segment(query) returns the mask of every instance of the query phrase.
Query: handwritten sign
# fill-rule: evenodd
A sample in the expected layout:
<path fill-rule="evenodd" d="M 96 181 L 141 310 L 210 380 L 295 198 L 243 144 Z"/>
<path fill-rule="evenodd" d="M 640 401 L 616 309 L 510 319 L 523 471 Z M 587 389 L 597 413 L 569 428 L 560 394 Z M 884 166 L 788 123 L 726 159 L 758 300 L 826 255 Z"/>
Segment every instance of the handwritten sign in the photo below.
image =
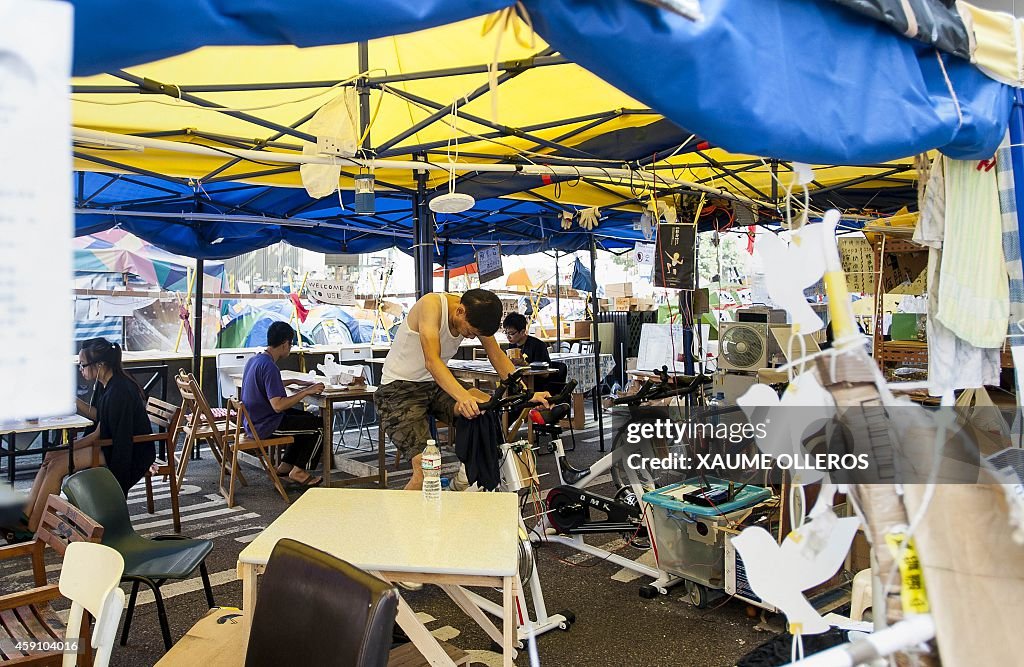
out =
<path fill-rule="evenodd" d="M 321 303 L 342 306 L 356 306 L 355 295 L 356 285 L 352 282 L 335 282 L 323 280 L 312 280 L 307 283 L 307 291 L 312 298 Z"/>
<path fill-rule="evenodd" d="M 476 251 L 476 260 L 478 267 L 478 272 L 480 283 L 482 284 L 494 279 L 503 275 L 503 269 L 501 257 L 500 245 Z"/>
<path fill-rule="evenodd" d="M 643 243 L 639 242 L 635 244 L 633 255 L 634 260 L 638 265 L 645 266 L 652 266 L 654 263 L 654 259 L 656 252 L 656 245 L 652 243 Z"/>

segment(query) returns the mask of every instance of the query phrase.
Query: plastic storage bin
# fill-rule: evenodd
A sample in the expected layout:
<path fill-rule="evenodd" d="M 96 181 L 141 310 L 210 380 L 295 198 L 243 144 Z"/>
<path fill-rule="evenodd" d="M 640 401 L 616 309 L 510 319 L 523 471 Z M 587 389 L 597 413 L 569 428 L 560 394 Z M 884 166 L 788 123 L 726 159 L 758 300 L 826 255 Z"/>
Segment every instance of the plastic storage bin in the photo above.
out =
<path fill-rule="evenodd" d="M 691 504 L 682 500 L 683 493 L 688 487 L 699 488 L 703 486 L 701 479 L 696 478 L 645 493 L 642 499 L 648 504 L 659 567 L 666 571 L 691 581 L 716 589 L 724 588 L 724 552 L 726 532 L 720 529 L 729 527 L 744 519 L 750 509 L 771 497 L 771 491 L 763 487 L 748 485 L 738 492 L 733 500 L 719 504 L 715 507 Z M 706 481 L 713 487 L 728 489 L 729 483 L 709 476 Z"/>

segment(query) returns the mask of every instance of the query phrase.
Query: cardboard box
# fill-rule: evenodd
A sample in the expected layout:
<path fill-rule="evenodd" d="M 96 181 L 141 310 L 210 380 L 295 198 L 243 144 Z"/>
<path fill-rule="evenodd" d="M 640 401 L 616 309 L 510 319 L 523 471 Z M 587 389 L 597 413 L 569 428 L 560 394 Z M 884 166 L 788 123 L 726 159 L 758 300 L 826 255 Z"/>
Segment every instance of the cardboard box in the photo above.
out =
<path fill-rule="evenodd" d="M 584 321 L 577 321 L 565 322 L 562 331 L 563 337 L 570 338 L 578 338 L 591 339 L 591 321 L 586 320 Z"/>
<path fill-rule="evenodd" d="M 633 287 L 632 283 L 610 283 L 605 286 L 605 293 L 609 298 L 624 297 L 633 297 Z"/>
<path fill-rule="evenodd" d="M 614 300 L 613 311 L 628 311 L 631 307 L 631 303 L 632 299 L 628 297 L 615 297 Z"/>
<path fill-rule="evenodd" d="M 639 311 L 655 311 L 657 308 L 656 302 L 651 298 L 635 298 L 635 309 Z"/>

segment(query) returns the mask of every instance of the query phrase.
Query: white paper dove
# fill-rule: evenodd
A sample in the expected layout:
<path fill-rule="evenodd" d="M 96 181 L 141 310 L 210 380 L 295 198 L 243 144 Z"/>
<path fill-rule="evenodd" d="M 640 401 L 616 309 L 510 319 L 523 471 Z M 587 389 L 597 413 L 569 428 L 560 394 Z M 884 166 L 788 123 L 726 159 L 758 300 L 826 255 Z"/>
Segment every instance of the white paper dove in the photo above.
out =
<path fill-rule="evenodd" d="M 339 364 L 335 363 L 334 355 L 328 354 L 324 356 L 324 363 L 318 364 L 317 369 L 325 376 L 329 378 L 334 377 L 340 374 L 342 368 Z"/>
<path fill-rule="evenodd" d="M 822 328 L 824 324 L 808 303 L 804 294 L 805 289 L 815 284 L 824 275 L 825 263 L 821 251 L 822 235 L 826 233 L 826 226 L 821 224 L 808 224 L 795 231 L 778 234 L 758 234 L 755 241 L 755 251 L 761 254 L 764 261 L 766 284 L 770 299 L 789 313 L 794 334 L 807 334 Z"/>
<path fill-rule="evenodd" d="M 765 529 L 758 527 L 748 527 L 731 540 L 744 563 L 749 584 L 756 595 L 785 613 L 791 634 L 817 634 L 827 631 L 830 626 L 806 599 L 802 592 L 828 580 L 843 563 L 859 524 L 858 517 L 837 518 L 831 513 L 831 521 L 820 516 L 807 522 L 802 528 L 789 534 L 780 547 Z M 810 540 L 821 549 L 807 548 Z M 820 520 L 821 526 L 813 527 Z"/>
<path fill-rule="evenodd" d="M 806 372 L 795 377 L 781 399 L 768 385 L 755 384 L 735 401 L 745 414 L 749 423 L 766 425 L 762 437 L 759 429 L 755 429 L 754 437 L 760 452 L 774 457 L 785 454 L 801 457 L 808 452 L 804 445 L 804 439 L 832 419 L 835 413 L 835 404 L 830 394 L 822 387 L 813 373 Z M 813 483 L 825 478 L 825 473 L 818 470 L 791 469 L 791 483 L 800 485 Z"/>

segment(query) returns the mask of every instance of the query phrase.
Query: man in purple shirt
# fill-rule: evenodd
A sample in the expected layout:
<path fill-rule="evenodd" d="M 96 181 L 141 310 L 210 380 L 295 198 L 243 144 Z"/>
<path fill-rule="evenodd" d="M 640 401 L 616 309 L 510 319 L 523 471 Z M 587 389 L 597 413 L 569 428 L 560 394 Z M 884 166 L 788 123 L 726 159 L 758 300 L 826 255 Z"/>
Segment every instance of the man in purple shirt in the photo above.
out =
<path fill-rule="evenodd" d="M 323 434 L 320 418 L 295 407 L 307 396 L 321 393 L 325 389 L 322 383 L 313 384 L 291 380 L 288 385 L 305 387 L 289 397 L 277 363 L 289 355 L 295 334 L 294 328 L 284 322 L 273 322 L 267 332 L 267 347 L 263 352 L 249 359 L 244 369 L 240 398 L 248 411 L 251 421 L 246 427 L 251 436 L 254 429 L 260 438 L 284 435 L 291 435 L 295 443 L 287 447 L 277 470 L 279 475 L 303 486 L 318 486 L 322 481 L 322 477 L 315 477 L 306 470 L 315 469 L 322 450 Z"/>

